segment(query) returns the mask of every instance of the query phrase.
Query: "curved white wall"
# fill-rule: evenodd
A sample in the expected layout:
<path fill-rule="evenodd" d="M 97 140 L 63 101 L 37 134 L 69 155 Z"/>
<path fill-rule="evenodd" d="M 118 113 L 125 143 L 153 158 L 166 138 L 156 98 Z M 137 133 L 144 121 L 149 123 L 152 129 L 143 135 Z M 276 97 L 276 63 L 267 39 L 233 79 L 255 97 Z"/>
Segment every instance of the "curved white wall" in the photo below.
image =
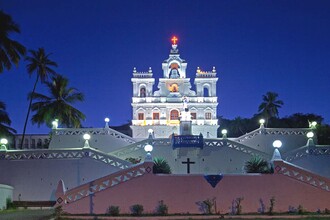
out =
<path fill-rule="evenodd" d="M 13 187 L 8 185 L 0 184 L 0 210 L 8 208 L 7 207 L 6 201 L 8 197 L 9 198 L 10 198 L 12 202 L 13 200 L 13 189 L 14 189 Z"/>

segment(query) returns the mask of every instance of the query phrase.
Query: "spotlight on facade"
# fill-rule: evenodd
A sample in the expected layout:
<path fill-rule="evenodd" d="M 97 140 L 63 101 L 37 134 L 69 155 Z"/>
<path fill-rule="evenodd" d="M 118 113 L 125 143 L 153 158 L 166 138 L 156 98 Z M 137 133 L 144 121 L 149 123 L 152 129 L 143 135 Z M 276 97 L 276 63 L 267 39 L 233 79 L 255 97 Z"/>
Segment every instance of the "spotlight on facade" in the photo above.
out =
<path fill-rule="evenodd" d="M 107 116 L 104 120 L 105 122 L 105 128 L 109 128 L 109 124 L 110 120 Z"/>
<path fill-rule="evenodd" d="M 311 132 L 308 132 L 306 136 L 307 136 L 308 140 L 307 141 L 307 146 L 310 147 L 315 147 L 314 140 L 313 141 L 314 133 L 310 131 Z"/>
<path fill-rule="evenodd" d="M 85 140 L 84 147 L 82 148 L 90 148 L 89 141 L 91 137 L 89 133 L 88 135 L 87 133 L 83 135 L 83 139 Z"/>
<path fill-rule="evenodd" d="M 223 136 L 223 138 L 227 138 L 227 133 L 229 132 L 225 129 L 222 129 L 221 132 Z"/>
<path fill-rule="evenodd" d="M 282 145 L 282 142 L 280 140 L 276 140 L 273 142 L 273 146 L 275 149 L 272 157 L 272 161 L 281 160 L 282 160 L 281 155 L 279 149 Z"/>
<path fill-rule="evenodd" d="M 58 127 L 58 119 L 55 119 L 52 123 L 52 129 L 57 129 Z"/>
<path fill-rule="evenodd" d="M 6 145 L 8 144 L 8 140 L 6 138 L 2 138 L 1 140 L 0 138 L 0 151 L 4 150 L 5 152 L 7 149 Z"/>
<path fill-rule="evenodd" d="M 152 158 L 151 153 L 153 149 L 153 146 L 149 144 L 145 145 L 144 149 L 147 153 L 146 156 L 145 161 L 152 161 Z"/>
<path fill-rule="evenodd" d="M 275 140 L 273 143 L 273 147 L 278 149 L 279 148 L 282 146 L 282 142 L 279 140 Z"/>

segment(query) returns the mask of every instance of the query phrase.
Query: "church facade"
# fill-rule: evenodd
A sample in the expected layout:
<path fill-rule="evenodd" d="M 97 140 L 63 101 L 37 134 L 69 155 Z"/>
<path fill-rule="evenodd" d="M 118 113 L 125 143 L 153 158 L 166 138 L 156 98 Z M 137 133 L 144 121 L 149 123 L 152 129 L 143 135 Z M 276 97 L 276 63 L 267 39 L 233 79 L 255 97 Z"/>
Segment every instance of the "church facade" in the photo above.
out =
<path fill-rule="evenodd" d="M 169 58 L 162 62 L 163 77 L 158 80 L 158 90 L 154 91 L 155 79 L 151 68 L 146 72 L 138 72 L 134 67 L 132 80 L 133 86 L 132 109 L 132 132 L 133 138 L 140 139 L 148 138 L 150 132 L 152 132 L 154 137 L 161 138 L 166 138 L 173 134 L 180 134 L 180 121 L 181 113 L 184 110 L 183 103 L 185 99 L 191 115 L 192 131 L 193 136 L 201 134 L 205 137 L 209 137 L 216 138 L 218 126 L 217 114 L 218 98 L 217 100 L 216 86 L 218 79 L 215 67 L 210 71 L 203 71 L 198 67 L 195 75 L 194 84 L 196 89 L 192 91 L 192 86 L 189 78 L 186 72 L 187 66 L 187 62 L 180 57 L 179 51 L 177 45 L 177 37 L 172 37 L 172 47 L 170 51 Z"/>

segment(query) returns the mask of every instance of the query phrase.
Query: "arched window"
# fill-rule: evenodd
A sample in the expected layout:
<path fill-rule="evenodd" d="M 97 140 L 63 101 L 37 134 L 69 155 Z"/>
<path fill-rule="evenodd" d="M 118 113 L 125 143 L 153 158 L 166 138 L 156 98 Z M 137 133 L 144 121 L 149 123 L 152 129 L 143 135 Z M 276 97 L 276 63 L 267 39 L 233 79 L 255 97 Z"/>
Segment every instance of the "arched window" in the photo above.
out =
<path fill-rule="evenodd" d="M 179 112 L 176 110 L 172 110 L 170 113 L 170 120 L 178 120 L 179 118 Z"/>
<path fill-rule="evenodd" d="M 38 139 L 37 143 L 37 147 L 41 147 L 42 145 L 42 140 L 40 139 Z"/>
<path fill-rule="evenodd" d="M 144 120 L 144 113 L 138 113 L 138 120 Z"/>
<path fill-rule="evenodd" d="M 203 89 L 203 96 L 205 97 L 209 97 L 210 96 L 209 91 L 209 90 L 208 86 L 204 86 Z"/>
<path fill-rule="evenodd" d="M 35 141 L 36 143 L 35 139 L 32 139 L 31 142 L 31 148 L 35 148 L 36 146 L 36 144 Z"/>
<path fill-rule="evenodd" d="M 140 89 L 140 93 L 139 96 L 143 98 L 144 97 L 146 97 L 146 89 L 143 85 Z"/>
<path fill-rule="evenodd" d="M 24 142 L 24 148 L 28 148 L 29 143 L 28 139 L 25 139 Z"/>

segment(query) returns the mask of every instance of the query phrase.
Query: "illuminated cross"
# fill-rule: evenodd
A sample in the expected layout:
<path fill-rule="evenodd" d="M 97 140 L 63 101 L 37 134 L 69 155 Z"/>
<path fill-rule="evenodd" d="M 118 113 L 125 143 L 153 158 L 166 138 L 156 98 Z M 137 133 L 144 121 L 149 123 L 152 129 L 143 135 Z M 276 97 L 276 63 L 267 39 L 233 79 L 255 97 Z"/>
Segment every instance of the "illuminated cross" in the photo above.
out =
<path fill-rule="evenodd" d="M 174 46 L 175 44 L 176 46 L 176 42 L 178 41 L 178 38 L 175 36 L 173 36 L 173 38 L 171 40 Z"/>
<path fill-rule="evenodd" d="M 190 174 L 190 166 L 191 164 L 195 164 L 195 162 L 190 161 L 190 158 L 187 158 L 187 161 L 183 161 L 182 164 L 186 164 L 187 166 L 187 174 Z"/>

